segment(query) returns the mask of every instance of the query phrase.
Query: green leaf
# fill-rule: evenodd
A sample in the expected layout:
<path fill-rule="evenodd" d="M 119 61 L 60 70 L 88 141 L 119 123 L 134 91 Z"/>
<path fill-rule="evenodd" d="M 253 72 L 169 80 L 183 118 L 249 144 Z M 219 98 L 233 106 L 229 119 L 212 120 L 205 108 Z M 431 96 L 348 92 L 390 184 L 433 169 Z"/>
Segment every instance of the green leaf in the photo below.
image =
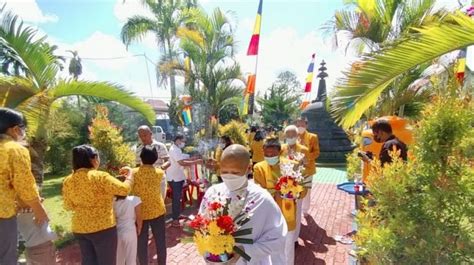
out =
<path fill-rule="evenodd" d="M 235 240 L 235 242 L 243 244 L 253 244 L 254 241 L 252 239 L 246 238 L 234 238 Z"/>
<path fill-rule="evenodd" d="M 154 111 L 150 105 L 144 102 L 139 98 L 133 95 L 133 93 L 126 91 L 122 86 L 108 82 L 90 81 L 71 81 L 61 80 L 58 85 L 49 91 L 49 95 L 53 98 L 57 98 L 77 95 L 84 96 L 89 96 L 117 102 L 121 104 L 129 107 L 143 114 L 148 121 L 153 124 L 156 116 Z"/>
<path fill-rule="evenodd" d="M 419 29 L 415 29 L 417 33 L 393 45 L 379 51 L 364 56 L 360 63 L 361 69 L 345 73 L 346 77 L 337 86 L 331 104 L 331 113 L 344 128 L 349 128 L 355 124 L 369 108 L 375 105 L 381 94 L 396 78 L 417 66 L 425 63 L 445 54 L 474 44 L 474 22 L 471 18 L 460 12 L 447 15 L 443 22 L 429 24 Z"/>
<path fill-rule="evenodd" d="M 252 233 L 252 228 L 249 228 L 245 229 L 239 230 L 233 233 L 232 235 L 235 237 L 239 236 L 248 235 Z"/>
<path fill-rule="evenodd" d="M 234 252 L 238 254 L 244 259 L 247 261 L 250 261 L 251 259 L 251 257 L 243 251 L 243 250 L 236 246 L 235 245 L 233 249 L 234 251 Z"/>

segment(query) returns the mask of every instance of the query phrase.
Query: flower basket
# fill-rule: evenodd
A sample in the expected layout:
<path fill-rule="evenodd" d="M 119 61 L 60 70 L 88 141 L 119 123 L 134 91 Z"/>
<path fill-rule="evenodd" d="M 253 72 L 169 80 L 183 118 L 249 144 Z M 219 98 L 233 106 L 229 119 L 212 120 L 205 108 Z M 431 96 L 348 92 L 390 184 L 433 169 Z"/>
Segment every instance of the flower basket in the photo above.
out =
<path fill-rule="evenodd" d="M 248 238 L 242 237 L 252 234 L 252 228 L 243 229 L 242 226 L 250 220 L 250 215 L 248 211 L 240 209 L 239 214 L 230 214 L 235 208 L 230 199 L 222 199 L 222 196 L 217 196 L 215 200 L 210 200 L 206 202 L 205 212 L 194 217 L 191 216 L 191 222 L 184 229 L 185 232 L 193 235 L 192 238 L 184 239 L 189 242 L 193 242 L 196 246 L 199 252 L 203 257 L 207 264 L 228 264 L 229 262 L 236 253 L 245 260 L 250 261 L 251 257 L 249 256 L 240 248 L 235 244 L 253 244 L 253 240 Z"/>

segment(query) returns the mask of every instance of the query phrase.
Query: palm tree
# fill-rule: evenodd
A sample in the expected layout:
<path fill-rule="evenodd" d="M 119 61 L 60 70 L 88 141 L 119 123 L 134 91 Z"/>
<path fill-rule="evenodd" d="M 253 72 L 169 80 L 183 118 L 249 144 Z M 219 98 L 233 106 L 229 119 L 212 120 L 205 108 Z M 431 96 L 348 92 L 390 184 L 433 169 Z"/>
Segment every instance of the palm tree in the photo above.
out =
<path fill-rule="evenodd" d="M 453 14 L 448 14 L 443 21 L 432 23 L 416 30 L 416 32 L 405 39 L 394 45 L 364 56 L 360 63 L 363 67 L 356 71 L 349 71 L 336 89 L 335 95 L 332 100 L 331 113 L 345 129 L 354 125 L 370 107 L 375 105 L 380 95 L 389 87 L 392 82 L 404 74 L 445 54 L 474 44 L 474 20 L 459 11 Z"/>
<path fill-rule="evenodd" d="M 40 176 L 36 176 L 38 181 L 42 181 L 42 164 L 46 146 L 46 131 L 50 111 L 56 100 L 70 96 L 89 96 L 117 102 L 136 110 L 144 115 L 150 122 L 154 122 L 155 116 L 153 109 L 137 97 L 120 86 L 109 82 L 100 82 L 82 81 L 67 79 L 57 79 L 63 60 L 54 54 L 55 47 L 50 46 L 46 41 L 46 37 L 38 38 L 36 31 L 20 22 L 18 17 L 9 12 L 3 13 L 2 9 L 2 18 L 0 26 L 0 50 L 6 49 L 11 53 L 15 63 L 21 68 L 21 75 L 8 76 L 0 74 L 0 106 L 5 107 L 16 108 L 24 113 L 28 122 L 28 133 L 31 138 L 31 145 L 41 159 L 35 167 L 39 168 Z"/>
<path fill-rule="evenodd" d="M 142 4 L 154 14 L 154 18 L 138 15 L 129 18 L 122 28 L 121 33 L 122 42 L 128 47 L 133 41 L 141 41 L 148 33 L 152 33 L 156 38 L 161 51 L 163 54 L 161 61 L 174 61 L 177 56 L 177 32 L 184 20 L 181 14 L 184 10 L 197 5 L 196 0 L 189 0 L 185 1 L 175 0 L 163 0 L 159 1 L 149 0 L 144 0 Z M 169 79 L 172 100 L 176 98 L 176 83 L 174 71 L 161 71 L 157 67 L 157 78 L 159 85 L 164 84 Z"/>
<path fill-rule="evenodd" d="M 225 105 L 234 102 L 236 97 L 242 95 L 243 80 L 239 64 L 233 58 L 235 47 L 234 32 L 234 28 L 226 14 L 217 8 L 211 15 L 207 15 L 203 10 L 197 9 L 191 9 L 187 11 L 186 28 L 182 27 L 178 30 L 178 35 L 181 39 L 181 48 L 188 58 L 188 63 L 184 60 L 168 63 L 168 66 L 164 65 L 163 68 L 171 68 L 184 77 L 187 89 L 194 100 L 206 104 L 206 117 L 217 116 L 220 109 Z"/>
<path fill-rule="evenodd" d="M 68 49 L 68 52 L 72 54 L 73 57 L 71 59 L 69 63 L 69 68 L 68 66 L 69 74 L 72 76 L 74 80 L 77 80 L 80 75 L 82 74 L 82 66 L 81 59 L 79 56 L 77 51 L 69 51 Z"/>

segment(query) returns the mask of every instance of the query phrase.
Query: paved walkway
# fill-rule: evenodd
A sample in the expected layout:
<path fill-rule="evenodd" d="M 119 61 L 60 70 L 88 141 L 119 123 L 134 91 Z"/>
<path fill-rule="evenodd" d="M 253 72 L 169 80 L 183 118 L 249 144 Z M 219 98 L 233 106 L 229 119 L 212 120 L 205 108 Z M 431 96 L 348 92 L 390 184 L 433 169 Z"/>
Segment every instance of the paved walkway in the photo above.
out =
<path fill-rule="evenodd" d="M 346 234 L 352 230 L 352 223 L 353 219 L 351 213 L 354 208 L 354 197 L 336 189 L 336 185 L 344 181 L 346 173 L 344 169 L 331 168 L 319 168 L 318 173 L 315 177 L 315 186 L 312 191 L 312 200 L 310 212 L 311 217 L 303 218 L 303 222 L 299 242 L 300 246 L 296 250 L 296 265 L 342 264 L 346 265 L 350 263 L 348 252 L 351 247 L 334 241 L 334 236 Z M 193 244 L 184 244 L 179 241 L 183 235 L 180 229 L 170 227 L 167 230 L 167 265 L 187 265 L 187 264 L 198 265 L 204 264 L 204 262 L 197 252 Z M 73 245 L 61 250 L 58 254 L 58 264 L 73 265 L 79 264 L 80 256 L 80 252 L 77 245 Z M 150 245 L 150 264 L 157 264 L 153 242 Z"/>

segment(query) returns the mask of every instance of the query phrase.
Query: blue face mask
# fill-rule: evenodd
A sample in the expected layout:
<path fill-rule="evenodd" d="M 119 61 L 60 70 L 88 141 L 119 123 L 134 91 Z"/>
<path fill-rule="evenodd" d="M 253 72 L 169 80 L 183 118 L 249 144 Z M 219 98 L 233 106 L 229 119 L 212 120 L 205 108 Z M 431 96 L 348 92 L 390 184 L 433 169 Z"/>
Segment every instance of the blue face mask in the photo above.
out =
<path fill-rule="evenodd" d="M 275 156 L 273 157 L 264 157 L 268 164 L 272 166 L 273 166 L 279 163 L 279 156 Z"/>

